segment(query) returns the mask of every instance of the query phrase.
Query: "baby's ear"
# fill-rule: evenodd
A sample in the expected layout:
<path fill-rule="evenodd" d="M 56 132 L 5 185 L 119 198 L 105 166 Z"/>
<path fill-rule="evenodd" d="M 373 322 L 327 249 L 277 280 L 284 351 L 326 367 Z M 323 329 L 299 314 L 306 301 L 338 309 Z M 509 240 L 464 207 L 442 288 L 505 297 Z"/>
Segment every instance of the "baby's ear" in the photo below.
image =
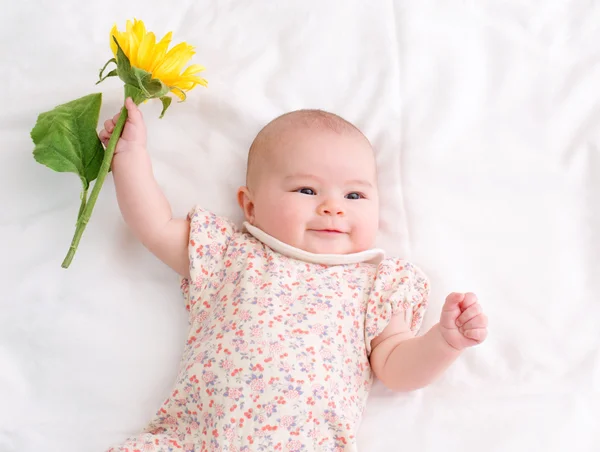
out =
<path fill-rule="evenodd" d="M 238 203 L 244 213 L 245 218 L 249 223 L 254 224 L 254 206 L 251 194 L 249 190 L 246 186 L 243 186 L 238 189 L 237 195 Z"/>

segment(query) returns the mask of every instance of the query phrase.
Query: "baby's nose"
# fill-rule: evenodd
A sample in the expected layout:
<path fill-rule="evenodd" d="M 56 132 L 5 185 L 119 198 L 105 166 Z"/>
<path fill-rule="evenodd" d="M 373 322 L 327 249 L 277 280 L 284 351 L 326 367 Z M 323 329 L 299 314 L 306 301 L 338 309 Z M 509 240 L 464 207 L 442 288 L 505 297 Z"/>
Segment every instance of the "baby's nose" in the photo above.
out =
<path fill-rule="evenodd" d="M 329 201 L 327 201 L 318 206 L 318 211 L 319 215 L 338 216 L 343 216 L 344 212 L 341 206 L 337 203 Z"/>

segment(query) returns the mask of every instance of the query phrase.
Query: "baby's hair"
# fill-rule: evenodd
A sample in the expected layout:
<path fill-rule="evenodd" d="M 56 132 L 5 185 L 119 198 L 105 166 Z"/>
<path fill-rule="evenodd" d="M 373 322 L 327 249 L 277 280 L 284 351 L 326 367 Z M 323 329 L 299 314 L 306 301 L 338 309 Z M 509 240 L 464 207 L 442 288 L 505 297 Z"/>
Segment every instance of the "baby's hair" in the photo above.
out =
<path fill-rule="evenodd" d="M 261 149 L 265 148 L 267 144 L 277 138 L 277 133 L 290 126 L 295 127 L 299 126 L 308 128 L 327 129 L 340 134 L 345 133 L 356 133 L 368 141 L 368 140 L 358 128 L 348 121 L 333 113 L 318 109 L 302 109 L 282 114 L 274 119 L 261 129 L 253 141 L 249 149 L 246 179 L 246 183 L 248 184 L 252 166 L 256 163 L 256 157 Z"/>

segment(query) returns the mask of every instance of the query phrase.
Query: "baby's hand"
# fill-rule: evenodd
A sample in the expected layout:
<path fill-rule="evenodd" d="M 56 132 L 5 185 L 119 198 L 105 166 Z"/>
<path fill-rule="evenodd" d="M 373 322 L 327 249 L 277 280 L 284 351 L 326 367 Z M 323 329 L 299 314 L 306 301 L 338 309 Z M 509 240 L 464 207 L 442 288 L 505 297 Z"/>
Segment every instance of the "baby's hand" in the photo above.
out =
<path fill-rule="evenodd" d="M 140 110 L 130 98 L 126 98 L 125 105 L 128 112 L 128 117 L 123 130 L 121 137 L 117 143 L 115 150 L 115 155 L 121 152 L 128 152 L 137 149 L 145 149 L 146 145 L 146 127 Z M 99 134 L 99 138 L 106 147 L 120 115 L 120 111 L 111 119 L 105 121 L 103 130 Z"/>
<path fill-rule="evenodd" d="M 479 344 L 484 341 L 487 336 L 487 328 L 488 320 L 481 307 L 475 294 L 471 293 L 452 293 L 447 297 L 443 307 L 440 322 L 440 328 L 442 335 L 448 344 L 452 347 L 459 350 Z"/>

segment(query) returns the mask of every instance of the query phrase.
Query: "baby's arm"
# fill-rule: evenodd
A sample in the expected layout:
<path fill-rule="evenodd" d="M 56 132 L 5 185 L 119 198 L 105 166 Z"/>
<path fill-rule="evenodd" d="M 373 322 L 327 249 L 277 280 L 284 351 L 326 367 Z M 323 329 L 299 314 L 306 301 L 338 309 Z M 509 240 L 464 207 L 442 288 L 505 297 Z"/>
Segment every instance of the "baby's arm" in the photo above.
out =
<path fill-rule="evenodd" d="M 425 335 L 414 338 L 407 338 L 411 333 L 402 330 L 403 322 L 399 316 L 393 317 L 380 336 L 372 340 L 372 351 L 370 357 L 371 366 L 376 376 L 390 389 L 397 391 L 410 391 L 426 386 L 438 378 L 458 357 L 463 349 L 483 342 L 487 335 L 487 318 L 482 312 L 476 296 L 472 293 L 464 294 L 453 293 L 449 295 L 443 308 L 440 322 L 431 328 Z"/>
<path fill-rule="evenodd" d="M 119 207 L 125 221 L 142 244 L 161 260 L 185 278 L 189 276 L 189 259 L 187 249 L 189 233 L 189 222 L 185 219 L 177 219 L 173 218 L 170 204 L 162 192 L 153 175 L 151 161 L 146 149 L 146 131 L 141 112 L 131 100 L 127 99 L 128 118 L 122 136 L 117 144 L 112 164 L 112 169 Z M 105 122 L 105 129 L 100 132 L 100 139 L 107 144 L 119 115 L 117 114 L 113 119 Z"/>

